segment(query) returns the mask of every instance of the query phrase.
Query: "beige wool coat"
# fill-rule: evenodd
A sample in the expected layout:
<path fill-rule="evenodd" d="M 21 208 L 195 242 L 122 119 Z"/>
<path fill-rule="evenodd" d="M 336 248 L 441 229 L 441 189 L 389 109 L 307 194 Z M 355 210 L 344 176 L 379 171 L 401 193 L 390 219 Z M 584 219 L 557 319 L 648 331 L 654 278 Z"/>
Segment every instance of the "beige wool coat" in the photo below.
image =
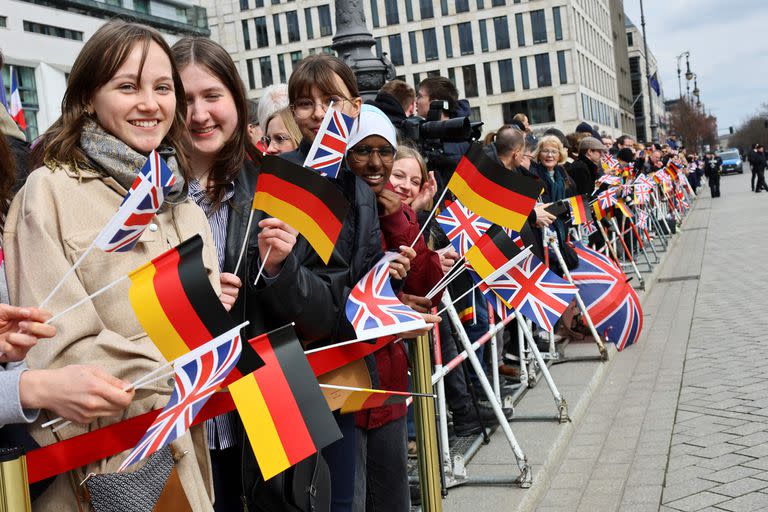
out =
<path fill-rule="evenodd" d="M 39 305 L 118 209 L 126 190 L 113 179 L 90 171 L 75 172 L 65 168 L 54 171 L 44 167 L 33 172 L 12 203 L 5 226 L 4 246 L 12 304 Z M 126 280 L 54 322 L 58 330 L 55 338 L 42 340 L 29 352 L 27 360 L 31 368 L 54 368 L 72 364 L 88 364 L 97 365 L 126 382 L 134 381 L 162 364 L 164 359 L 137 321 L 130 304 L 128 292 L 131 281 Z M 132 251 L 124 253 L 106 253 L 96 248 L 86 258 L 74 276 L 70 277 L 45 308 L 55 314 L 138 267 L 195 234 L 201 234 L 205 243 L 204 260 L 214 289 L 220 293 L 218 266 L 212 237 L 206 217 L 196 204 L 189 199 L 156 215 Z M 174 443 L 178 453 L 186 452 L 177 465 L 181 482 L 194 512 L 212 510 L 212 487 L 210 463 L 203 425 L 194 428 Z M 65 439 L 164 406 L 170 397 L 172 389 L 164 379 L 149 388 L 138 390 L 132 403 L 121 416 L 100 419 L 87 426 L 73 424 L 58 432 Z M 77 510 L 70 481 L 65 474 L 60 476 L 34 504 L 35 511 L 56 512 Z M 87 473 L 115 472 L 128 453 L 124 453 L 89 465 L 74 472 L 79 483 Z M 40 428 L 40 424 L 52 418 L 52 413 L 44 412 L 30 430 L 34 438 L 43 446 L 56 442 L 50 430 Z"/>

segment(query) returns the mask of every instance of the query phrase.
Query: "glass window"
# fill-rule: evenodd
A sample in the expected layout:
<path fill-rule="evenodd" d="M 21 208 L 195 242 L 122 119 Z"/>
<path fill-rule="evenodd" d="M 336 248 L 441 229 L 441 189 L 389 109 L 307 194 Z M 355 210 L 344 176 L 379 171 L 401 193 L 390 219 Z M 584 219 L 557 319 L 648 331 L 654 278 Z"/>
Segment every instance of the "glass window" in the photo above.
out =
<path fill-rule="evenodd" d="M 440 75 L 440 71 L 438 70 L 432 70 L 427 72 L 427 76 L 430 77 L 439 77 Z"/>
<path fill-rule="evenodd" d="M 456 0 L 455 5 L 456 3 L 456 12 L 459 13 L 464 12 L 468 12 L 469 10 L 469 0 Z"/>
<path fill-rule="evenodd" d="M 241 20 L 243 36 L 245 50 L 251 50 L 251 45 L 250 34 L 248 24 L 248 20 L 245 19 Z"/>
<path fill-rule="evenodd" d="M 521 75 L 523 89 L 530 89 L 530 83 L 527 56 L 520 57 Z"/>
<path fill-rule="evenodd" d="M 524 24 L 523 15 L 519 12 L 515 17 L 517 36 L 518 46 L 522 47 L 526 45 L 525 40 Z"/>
<path fill-rule="evenodd" d="M 477 0 L 477 9 L 480 10 L 484 9 L 484 0 Z"/>
<path fill-rule="evenodd" d="M 435 28 L 430 28 L 423 31 L 423 37 L 425 56 L 426 61 L 436 60 L 439 58 L 438 53 L 437 41 Z"/>
<path fill-rule="evenodd" d="M 381 57 L 382 55 L 382 46 L 381 37 L 376 37 L 375 40 L 375 52 L 376 56 Z"/>
<path fill-rule="evenodd" d="M 271 56 L 259 57 L 259 63 L 262 82 L 262 88 L 273 84 L 273 77 L 271 65 Z"/>
<path fill-rule="evenodd" d="M 249 4 L 248 0 L 240 0 L 240 9 L 241 11 L 245 11 L 249 9 Z"/>
<path fill-rule="evenodd" d="M 542 54 L 538 54 L 534 56 L 537 78 L 537 87 L 548 87 L 552 85 L 552 81 L 549 55 L 547 52 Z"/>
<path fill-rule="evenodd" d="M 411 63 L 418 63 L 418 53 L 416 35 L 416 31 L 410 31 L 409 34 L 409 42 L 411 57 Z"/>
<path fill-rule="evenodd" d="M 494 7 L 501 6 L 505 6 L 506 4 L 506 0 L 492 0 L 492 6 Z M 519 4 L 519 0 L 518 0 L 514 2 Z"/>
<path fill-rule="evenodd" d="M 274 5 L 279 5 L 280 1 L 281 0 L 271 0 L 271 4 Z"/>
<path fill-rule="evenodd" d="M 502 110 L 504 123 L 510 123 L 516 113 L 523 113 L 528 117 L 530 125 L 556 122 L 553 97 L 545 97 L 502 104 Z"/>
<path fill-rule="evenodd" d="M 266 18 L 263 16 L 254 18 L 256 31 L 257 47 L 261 48 L 269 45 L 268 30 L 267 31 Z"/>
<path fill-rule="evenodd" d="M 487 23 L 487 19 L 480 19 L 479 22 L 479 28 L 481 47 L 481 52 L 488 52 L 489 50 L 488 38 Z"/>
<path fill-rule="evenodd" d="M 583 117 L 584 119 L 588 119 L 590 118 L 589 105 L 589 98 L 585 95 L 581 94 L 582 102 L 582 109 Z"/>
<path fill-rule="evenodd" d="M 389 42 L 390 58 L 392 63 L 396 66 L 403 65 L 404 61 L 401 38 L 399 34 L 398 34 L 388 36 Z"/>
<path fill-rule="evenodd" d="M 441 13 L 443 16 L 447 16 L 448 14 L 448 0 L 440 0 L 441 8 Z"/>
<path fill-rule="evenodd" d="M 486 88 L 486 95 L 494 95 L 493 88 L 493 83 L 491 67 L 491 63 L 486 61 L 483 65 L 484 76 Z"/>
<path fill-rule="evenodd" d="M 470 122 L 478 122 L 482 121 L 480 107 L 470 107 Z"/>
<path fill-rule="evenodd" d="M 320 32 L 321 36 L 327 36 L 332 34 L 332 23 L 331 18 L 330 9 L 328 5 L 322 5 L 318 7 L 318 14 L 319 18 Z"/>
<path fill-rule="evenodd" d="M 286 83 L 286 72 L 284 59 L 285 55 L 283 54 L 278 54 L 277 56 L 279 76 L 280 80 L 280 83 Z"/>
<path fill-rule="evenodd" d="M 557 51 L 558 68 L 560 80 L 560 84 L 567 84 L 568 82 L 567 71 L 566 67 L 565 50 Z"/>
<path fill-rule="evenodd" d="M 249 89 L 252 90 L 256 88 L 255 79 L 254 69 L 253 64 L 253 59 L 247 59 L 246 61 L 248 80 Z"/>
<path fill-rule="evenodd" d="M 559 41 L 563 39 L 562 23 L 561 14 L 561 7 L 553 7 L 553 20 L 554 24 L 555 40 Z"/>
<path fill-rule="evenodd" d="M 305 17 L 305 21 L 307 36 L 308 39 L 313 39 L 314 37 L 312 19 L 311 8 L 304 8 Z"/>
<path fill-rule="evenodd" d="M 545 19 L 545 14 L 543 9 L 530 11 L 533 44 L 546 43 L 547 39 Z"/>
<path fill-rule="evenodd" d="M 0 27 L 4 27 L 3 28 L 7 26 L 7 17 L 5 16 L 0 16 Z"/>
<path fill-rule="evenodd" d="M 459 39 L 460 47 L 460 51 L 461 55 L 469 55 L 474 53 L 472 34 L 471 26 L 469 22 L 461 23 L 457 24 Z"/>
<path fill-rule="evenodd" d="M 433 0 L 420 0 L 420 15 L 421 19 L 430 19 L 434 17 Z"/>
<path fill-rule="evenodd" d="M 469 98 L 470 97 L 478 97 L 477 79 L 475 65 L 470 65 L 468 66 L 462 66 L 462 70 L 464 86 L 465 96 Z"/>
<path fill-rule="evenodd" d="M 65 28 L 33 22 L 23 20 L 23 28 L 25 32 L 29 32 L 39 34 L 73 40 L 79 41 L 83 41 L 83 32 Z"/>
<path fill-rule="evenodd" d="M 455 74 L 455 69 L 456 68 L 452 67 L 448 69 L 448 77 L 451 82 L 455 85 L 456 81 Z"/>
<path fill-rule="evenodd" d="M 413 12 L 413 8 L 411 2 L 411 0 L 405 0 L 406 14 L 406 18 L 408 22 L 410 22 L 414 20 Z"/>
<path fill-rule="evenodd" d="M 506 16 L 500 16 L 493 19 L 496 44 L 496 50 L 509 49 L 510 47 L 510 42 L 508 25 Z"/>
<path fill-rule="evenodd" d="M 378 0 L 370 0 L 371 16 L 373 27 L 379 27 L 380 25 L 379 15 L 378 8 Z"/>
<path fill-rule="evenodd" d="M 286 14 L 286 21 L 288 33 L 288 38 L 289 42 L 295 42 L 300 40 L 300 35 L 298 18 L 297 11 L 287 11 Z"/>
<path fill-rule="evenodd" d="M 514 91 L 514 79 L 512 59 L 503 59 L 498 62 L 498 66 L 501 92 L 509 92 Z"/>
<path fill-rule="evenodd" d="M 149 0 L 134 0 L 133 5 L 134 3 L 134 10 L 139 13 L 148 14 L 150 13 L 149 8 L 150 10 Z"/>
<path fill-rule="evenodd" d="M 303 56 L 301 51 L 295 51 L 290 53 L 290 58 L 292 67 L 292 71 L 296 67 L 301 60 Z"/>
<path fill-rule="evenodd" d="M 264 7 L 264 0 L 255 0 L 255 7 L 257 8 Z"/>
<path fill-rule="evenodd" d="M 419 83 L 421 82 L 421 74 L 419 73 L 414 73 L 413 77 L 414 83 L 414 88 L 418 90 Z M 449 70 L 449 75 L 450 73 L 450 68 Z"/>
<path fill-rule="evenodd" d="M 387 25 L 393 25 L 399 23 L 399 16 L 398 9 L 397 0 L 385 0 L 385 7 L 386 19 Z"/>
<path fill-rule="evenodd" d="M 453 56 L 452 36 L 451 33 L 451 26 L 447 25 L 443 27 L 446 55 L 447 58 L 452 58 Z"/>
<path fill-rule="evenodd" d="M 273 24 L 275 36 L 275 41 L 277 45 L 282 44 L 282 39 L 280 23 L 280 19 L 278 14 L 273 14 Z"/>
<path fill-rule="evenodd" d="M 627 32 L 627 43 L 629 47 L 632 47 L 633 45 L 633 33 L 629 32 Z"/>

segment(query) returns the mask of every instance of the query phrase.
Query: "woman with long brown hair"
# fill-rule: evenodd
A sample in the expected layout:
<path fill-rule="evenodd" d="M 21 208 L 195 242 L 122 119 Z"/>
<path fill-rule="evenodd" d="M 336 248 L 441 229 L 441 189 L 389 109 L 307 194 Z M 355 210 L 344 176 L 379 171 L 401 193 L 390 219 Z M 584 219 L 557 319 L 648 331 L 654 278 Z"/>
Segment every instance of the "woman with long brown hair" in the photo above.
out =
<path fill-rule="evenodd" d="M 39 141 L 33 156 L 42 167 L 32 172 L 10 207 L 5 228 L 5 243 L 11 299 L 19 304 L 40 304 L 116 212 L 151 150 L 157 150 L 177 178 L 161 207 L 133 250 L 121 253 L 91 252 L 74 275 L 70 276 L 47 304 L 55 314 L 198 233 L 204 240 L 203 259 L 215 291 L 220 289 L 215 250 L 206 217 L 187 196 L 185 152 L 190 140 L 185 123 L 186 97 L 169 47 L 159 32 L 144 25 L 112 20 L 96 31 L 83 47 L 73 65 L 62 104 L 62 115 Z M 27 360 L 32 368 L 56 368 L 89 362 L 122 382 L 113 384 L 120 393 L 125 382 L 132 382 L 167 363 L 132 313 L 127 283 L 121 283 L 57 320 L 58 335 L 30 350 Z M 146 490 L 140 480 L 114 475 L 124 481 L 119 487 L 106 485 L 99 475 L 116 472 L 126 456 L 125 452 L 58 476 L 34 504 L 37 511 L 75 511 L 100 498 L 119 503 L 121 499 L 140 499 Z M 173 478 L 165 476 L 160 485 L 181 508 L 207 512 L 211 507 L 210 465 L 203 428 L 195 427 L 172 442 L 173 459 L 167 450 L 155 454 L 171 462 Z M 171 395 L 173 385 L 163 381 L 139 390 L 123 413 L 108 415 L 89 424 L 72 424 L 54 433 L 40 425 L 52 416 L 43 414 L 29 432 L 44 446 L 163 407 Z M 91 481 L 102 481 L 102 487 L 94 487 Z M 96 406 L 107 400 L 94 400 Z M 97 494 L 106 489 L 107 497 Z"/>

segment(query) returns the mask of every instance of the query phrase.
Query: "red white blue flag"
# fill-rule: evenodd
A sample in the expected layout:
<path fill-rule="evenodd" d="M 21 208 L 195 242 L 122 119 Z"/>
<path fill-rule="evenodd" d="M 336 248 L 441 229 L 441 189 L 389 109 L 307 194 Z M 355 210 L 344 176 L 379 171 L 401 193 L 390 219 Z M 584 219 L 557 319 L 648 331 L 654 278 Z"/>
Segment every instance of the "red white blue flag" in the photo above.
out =
<path fill-rule="evenodd" d="M 12 118 L 23 131 L 27 127 L 24 115 L 19 88 L 18 78 L 14 68 L 10 67 L 10 78 L 11 82 L 9 112 Z"/>
<path fill-rule="evenodd" d="M 327 110 L 317 134 L 305 160 L 304 165 L 317 171 L 322 175 L 335 179 L 338 174 L 345 154 L 350 132 L 354 124 L 355 119 L 339 111 L 335 110 L 330 106 Z"/>
<path fill-rule="evenodd" d="M 571 271 L 571 275 L 585 304 L 598 332 L 611 342 L 615 343 L 619 351 L 636 342 L 640 335 L 643 323 L 643 314 L 639 299 L 635 291 L 628 283 L 625 275 L 609 258 L 578 243 L 573 243 L 579 259 L 579 266 Z"/>
<path fill-rule="evenodd" d="M 492 281 L 488 281 L 488 286 L 510 307 L 514 309 L 543 329 L 552 332 L 555 325 L 575 296 L 577 289 L 567 281 L 550 271 L 546 265 L 530 252 L 523 261 L 513 266 Z"/>
<path fill-rule="evenodd" d="M 95 245 L 106 252 L 126 252 L 132 250 L 162 204 L 166 195 L 175 182 L 175 177 L 164 161 L 156 152 L 152 151 L 127 194 L 117 212 L 96 238 Z"/>
<path fill-rule="evenodd" d="M 601 192 L 598 196 L 599 206 L 601 210 L 606 211 L 617 203 L 617 194 L 615 189 L 611 188 Z"/>
<path fill-rule="evenodd" d="M 476 214 L 464 206 L 458 199 L 447 204 L 440 214 L 436 216 L 436 220 L 459 255 L 463 256 L 469 248 L 476 244 L 477 240 L 491 227 L 492 223 L 486 219 Z"/>
<path fill-rule="evenodd" d="M 122 471 L 166 446 L 184 434 L 190 427 L 194 419 L 208 400 L 218 389 L 238 361 L 242 347 L 239 331 L 242 326 L 238 326 L 175 360 L 173 365 L 175 372 L 175 388 L 168 403 L 150 426 L 145 434 L 117 471 Z"/>
<path fill-rule="evenodd" d="M 428 327 L 420 313 L 402 303 L 396 296 L 391 286 L 389 273 L 390 263 L 398 254 L 388 252 L 357 284 L 351 292 L 348 298 L 345 310 L 347 318 L 352 325 L 358 338 L 362 340 L 375 338 Z"/>
<path fill-rule="evenodd" d="M 605 183 L 611 186 L 616 186 L 621 185 L 622 181 L 621 177 L 607 174 L 603 174 L 603 175 L 599 177 L 596 181 L 596 183 L 601 184 Z"/>

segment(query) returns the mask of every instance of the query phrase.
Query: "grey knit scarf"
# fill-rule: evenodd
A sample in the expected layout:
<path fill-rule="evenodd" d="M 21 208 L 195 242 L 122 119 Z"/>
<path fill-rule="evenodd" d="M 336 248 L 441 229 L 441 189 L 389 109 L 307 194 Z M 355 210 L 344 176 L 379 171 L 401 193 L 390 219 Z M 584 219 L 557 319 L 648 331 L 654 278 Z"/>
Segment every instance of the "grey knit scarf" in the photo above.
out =
<path fill-rule="evenodd" d="M 80 146 L 92 162 L 97 165 L 98 171 L 114 179 L 128 191 L 142 167 L 146 162 L 148 157 L 139 153 L 117 138 L 105 131 L 98 123 L 89 119 L 84 124 L 80 139 Z M 174 205 L 185 201 L 188 194 L 188 187 L 180 171 L 175 155 L 175 150 L 168 146 L 161 145 L 157 150 L 177 179 L 167 196 L 159 211 L 163 211 Z"/>

